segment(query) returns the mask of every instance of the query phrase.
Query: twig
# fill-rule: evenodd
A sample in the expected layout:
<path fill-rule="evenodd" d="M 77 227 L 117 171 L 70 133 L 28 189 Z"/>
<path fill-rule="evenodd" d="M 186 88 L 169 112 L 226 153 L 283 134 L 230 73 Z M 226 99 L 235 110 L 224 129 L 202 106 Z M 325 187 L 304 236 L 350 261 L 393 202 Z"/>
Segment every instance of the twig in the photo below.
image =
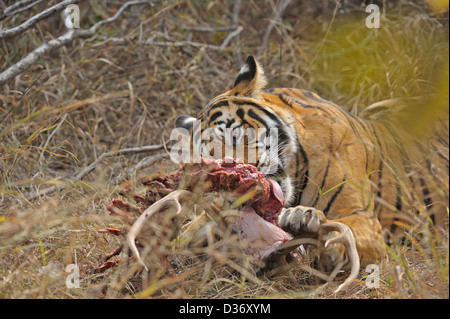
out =
<path fill-rule="evenodd" d="M 233 27 L 237 27 L 238 25 L 239 15 L 241 0 L 235 0 L 233 7 L 232 24 Z"/>
<path fill-rule="evenodd" d="M 221 50 L 223 50 L 228 44 L 231 39 L 236 36 L 240 34 L 243 29 L 242 25 L 241 27 L 240 25 L 236 30 L 230 33 L 225 39 L 219 48 Z"/>
<path fill-rule="evenodd" d="M 140 147 L 121 149 L 116 151 L 112 151 L 106 152 L 102 154 L 93 162 L 88 166 L 83 169 L 80 173 L 75 176 L 75 180 L 79 180 L 96 167 L 104 158 L 123 154 L 136 154 L 153 151 L 158 150 L 160 150 L 164 148 L 164 147 L 163 143 L 159 145 L 153 145 Z"/>
<path fill-rule="evenodd" d="M 9 16 L 13 16 L 20 13 L 30 9 L 36 5 L 44 1 L 45 0 L 35 0 L 37 1 L 31 0 L 21 0 L 23 1 L 18 1 L 14 4 L 8 7 L 6 7 L 0 15 L 0 20 L 2 20 Z M 17 9 L 15 8 L 20 8 L 15 11 L 11 11 Z M 34 1 L 33 3 L 29 4 L 27 4 L 31 2 Z M 21 6 L 25 6 L 21 8 L 20 9 Z"/>
<path fill-rule="evenodd" d="M 234 31 L 237 27 L 234 25 L 230 25 L 232 26 L 216 27 L 185 27 L 184 29 L 188 30 L 188 31 L 207 32 L 217 32 L 230 31 Z"/>
<path fill-rule="evenodd" d="M 13 4 L 9 6 L 2 8 L 1 7 L 2 12 L 0 15 L 0 20 L 10 15 L 12 15 L 13 10 L 14 10 L 21 7 L 21 6 L 26 5 L 35 0 L 20 0 L 18 1 L 17 1 Z"/>
<path fill-rule="evenodd" d="M 54 135 L 59 129 L 63 123 L 66 119 L 68 115 L 68 113 L 65 113 L 62 118 L 55 129 L 54 129 L 48 137 L 43 147 L 41 148 L 46 149 L 50 141 Z M 45 152 L 41 152 L 41 160 L 44 153 Z"/>
<path fill-rule="evenodd" d="M 13 5 L 6 7 L 3 9 L 2 10 L 4 14 L 8 14 L 13 10 L 29 3 L 33 1 L 34 0 L 18 0 L 20 1 L 16 1 Z"/>
<path fill-rule="evenodd" d="M 273 18 L 271 20 L 268 26 L 264 35 L 262 43 L 257 55 L 260 56 L 263 54 L 268 42 L 272 31 L 276 24 L 280 23 L 283 20 L 281 20 L 283 13 L 289 4 L 290 4 L 291 0 L 281 0 Z"/>
<path fill-rule="evenodd" d="M 154 41 L 150 39 L 149 40 L 143 41 L 142 44 L 148 45 L 163 46 L 178 47 L 191 46 L 199 48 L 206 48 L 214 50 L 222 50 L 219 46 L 202 43 L 189 41 L 177 41 L 173 42 L 159 41 Z"/>
<path fill-rule="evenodd" d="M 21 34 L 33 26 L 40 21 L 47 18 L 51 16 L 57 12 L 61 11 L 71 4 L 75 4 L 80 2 L 84 0 L 65 0 L 53 6 L 30 18 L 20 25 L 13 28 L 0 31 L 0 39 L 8 38 L 16 36 Z"/>
<path fill-rule="evenodd" d="M 243 26 L 239 26 L 232 32 L 228 35 L 220 46 L 197 42 L 187 41 L 154 41 L 152 37 L 140 43 L 147 45 L 163 46 L 182 47 L 187 46 L 191 46 L 199 48 L 208 48 L 208 49 L 221 51 L 225 49 L 225 48 L 233 37 L 237 36 L 243 30 Z M 126 43 L 127 39 L 113 38 L 112 41 L 121 42 Z M 163 36 L 167 38 L 166 34 Z"/>
<path fill-rule="evenodd" d="M 168 43 L 162 42 L 155 42 L 151 40 L 146 40 L 149 41 L 145 44 L 152 44 L 164 46 L 177 46 L 190 45 L 196 47 L 204 47 L 216 50 L 224 50 L 229 43 L 231 39 L 235 38 L 235 42 L 239 42 L 238 35 L 242 32 L 243 28 L 242 26 L 238 26 L 238 17 L 240 6 L 241 0 L 235 0 L 233 8 L 232 22 L 230 26 L 218 27 L 185 27 L 185 29 L 190 31 L 205 32 L 215 32 L 232 31 L 224 40 L 220 46 L 215 46 L 193 42 L 184 41 L 178 42 L 172 42 Z M 241 61 L 240 56 L 240 52 L 236 52 L 237 60 Z"/>
<path fill-rule="evenodd" d="M 108 24 L 116 20 L 122 14 L 125 9 L 132 5 L 143 4 L 148 4 L 153 5 L 153 4 L 151 0 L 139 0 L 135 1 L 129 1 L 122 6 L 115 14 L 115 15 L 111 17 L 104 20 L 102 20 L 93 25 L 89 30 L 93 33 L 94 33 L 102 26 L 106 24 Z"/>
<path fill-rule="evenodd" d="M 142 0 L 140 1 L 130 1 L 126 3 L 118 10 L 114 16 L 98 22 L 88 29 L 70 29 L 64 34 L 41 45 L 19 61 L 0 74 L 0 85 L 4 84 L 30 67 L 39 59 L 44 55 L 73 41 L 78 38 L 88 38 L 93 36 L 100 27 L 108 23 L 115 21 L 128 6 L 135 4 L 141 4 L 150 3 L 149 0 Z M 78 2 L 82 0 L 70 0 L 70 2 Z M 65 1 L 66 6 L 69 2 Z"/>
<path fill-rule="evenodd" d="M 37 78 L 37 79 L 33 81 L 33 82 L 25 91 L 21 96 L 17 102 L 12 106 L 0 121 L 0 126 L 4 121 L 9 115 L 14 108 L 19 104 L 21 100 L 29 91 L 35 84 L 40 78 L 42 76 L 43 72 L 41 72 Z"/>
<path fill-rule="evenodd" d="M 165 153 L 158 154 L 151 156 L 147 157 L 142 160 L 136 165 L 134 166 L 135 170 L 138 170 L 142 168 L 147 167 L 162 159 L 169 157 L 169 155 L 166 151 Z"/>

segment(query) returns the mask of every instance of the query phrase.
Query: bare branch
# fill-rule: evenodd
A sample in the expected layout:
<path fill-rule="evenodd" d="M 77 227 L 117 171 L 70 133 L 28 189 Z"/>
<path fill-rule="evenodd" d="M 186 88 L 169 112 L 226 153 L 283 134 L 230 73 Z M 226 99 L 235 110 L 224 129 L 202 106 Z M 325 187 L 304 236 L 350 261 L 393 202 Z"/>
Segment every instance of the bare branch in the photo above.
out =
<path fill-rule="evenodd" d="M 21 6 L 26 5 L 33 1 L 34 0 L 20 0 L 18 1 L 17 1 L 13 4 L 9 6 L 2 9 L 2 15 L 8 15 L 14 10 L 21 7 Z"/>
<path fill-rule="evenodd" d="M 13 65 L 6 70 L 0 73 L 0 85 L 4 84 L 30 67 L 40 58 L 44 55 L 67 44 L 68 44 L 78 38 L 88 38 L 94 35 L 97 30 L 102 26 L 108 23 L 115 21 L 124 10 L 129 6 L 133 4 L 137 4 L 152 3 L 147 0 L 142 0 L 140 1 L 130 1 L 126 3 L 118 10 L 114 16 L 98 22 L 88 29 L 70 29 L 64 34 L 41 45 L 19 61 L 19 62 Z M 83 0 L 69 0 L 63 2 L 66 6 L 69 4 L 82 1 Z"/>
<path fill-rule="evenodd" d="M 20 25 L 13 28 L 0 31 L 0 39 L 8 38 L 16 36 L 21 34 L 33 26 L 40 21 L 47 18 L 64 9 L 69 5 L 78 3 L 84 0 L 65 0 L 45 10 L 29 19 Z"/>
<path fill-rule="evenodd" d="M 12 5 L 4 8 L 3 11 L 4 14 L 8 14 L 12 11 L 16 9 L 22 7 L 20 6 L 26 5 L 33 1 L 34 0 L 21 0 L 17 1 Z"/>

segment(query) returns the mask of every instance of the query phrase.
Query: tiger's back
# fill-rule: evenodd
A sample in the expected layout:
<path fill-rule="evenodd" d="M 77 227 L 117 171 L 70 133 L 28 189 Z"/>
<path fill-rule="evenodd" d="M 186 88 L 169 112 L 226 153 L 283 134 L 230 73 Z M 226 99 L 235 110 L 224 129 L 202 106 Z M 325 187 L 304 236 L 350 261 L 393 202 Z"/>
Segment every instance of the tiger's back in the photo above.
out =
<path fill-rule="evenodd" d="M 446 216 L 446 207 L 448 207 L 448 173 L 448 118 L 437 122 L 433 133 L 429 136 L 419 139 L 409 136 L 398 127 L 397 118 L 381 120 L 374 115 L 364 118 L 356 116 L 330 101 L 325 100 L 313 92 L 292 88 L 278 88 L 262 93 L 263 103 L 282 116 L 288 123 L 293 115 L 298 123 L 296 128 L 298 151 L 290 166 L 288 176 L 294 179 L 296 192 L 289 202 L 289 206 L 301 205 L 315 207 L 323 211 L 326 216 L 337 217 L 356 210 L 372 210 L 389 231 L 393 231 L 396 225 L 413 224 L 429 216 L 435 224 L 442 225 Z M 352 200 L 352 193 L 362 193 L 357 199 Z"/>

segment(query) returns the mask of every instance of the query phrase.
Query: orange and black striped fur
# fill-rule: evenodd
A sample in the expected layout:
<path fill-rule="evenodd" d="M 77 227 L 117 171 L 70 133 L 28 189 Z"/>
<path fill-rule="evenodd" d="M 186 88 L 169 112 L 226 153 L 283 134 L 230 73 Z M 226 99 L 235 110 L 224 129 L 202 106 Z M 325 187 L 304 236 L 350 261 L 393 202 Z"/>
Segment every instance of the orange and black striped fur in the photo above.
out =
<path fill-rule="evenodd" d="M 286 199 L 286 206 L 279 218 L 279 225 L 292 234 L 304 232 L 317 233 L 320 224 L 330 220 L 336 220 L 349 226 L 353 231 L 362 265 L 373 263 L 385 256 L 384 233 L 394 233 L 399 225 L 418 225 L 430 215 L 435 224 L 442 225 L 447 217 L 448 197 L 448 118 L 438 123 L 439 134 L 429 139 L 427 147 L 400 131 L 393 119 L 375 120 L 374 116 L 366 118 L 356 116 L 310 91 L 289 88 L 265 89 L 266 81 L 263 71 L 257 61 L 251 55 L 245 62 L 232 89 L 214 98 L 196 119 L 188 116 L 182 116 L 177 119 L 177 127 L 192 128 L 193 121 L 200 120 L 202 129 L 215 128 L 222 132 L 224 128 L 236 129 L 243 128 L 267 128 L 276 127 L 278 131 L 278 151 L 267 156 L 277 156 L 278 168 L 268 176 L 278 181 L 282 188 Z M 339 245 L 325 252 L 322 259 L 332 263 L 345 259 L 345 247 Z M 316 234 L 323 240 L 334 234 Z"/>

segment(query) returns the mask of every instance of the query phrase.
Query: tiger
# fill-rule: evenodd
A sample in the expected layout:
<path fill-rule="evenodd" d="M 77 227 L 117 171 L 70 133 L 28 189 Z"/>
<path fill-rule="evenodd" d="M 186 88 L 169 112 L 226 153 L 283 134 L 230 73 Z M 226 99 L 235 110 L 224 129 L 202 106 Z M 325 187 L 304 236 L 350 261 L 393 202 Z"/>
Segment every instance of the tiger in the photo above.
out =
<path fill-rule="evenodd" d="M 347 225 L 353 232 L 361 266 L 373 264 L 386 258 L 386 243 L 405 225 L 417 225 L 419 220 L 430 220 L 435 225 L 445 225 L 448 216 L 446 212 L 448 205 L 448 118 L 440 121 L 432 144 L 427 150 L 417 139 L 398 129 L 398 124 L 390 117 L 384 118 L 373 114 L 358 116 L 308 90 L 291 88 L 266 88 L 268 81 L 260 64 L 253 56 L 248 56 L 241 68 L 232 88 L 214 98 L 203 108 L 198 116 L 180 115 L 175 122 L 176 127 L 192 131 L 194 124 L 199 122 L 202 130 L 213 129 L 218 135 L 249 128 L 258 129 L 277 129 L 278 146 L 275 151 L 267 152 L 263 149 L 254 164 L 258 169 L 272 159 L 278 166 L 265 176 L 277 180 L 287 201 L 278 218 L 278 225 L 285 231 L 293 235 L 308 233 L 324 241 L 337 234 L 319 234 L 320 225 L 329 221 L 335 221 Z M 348 263 L 347 251 L 343 245 L 337 244 L 320 253 L 319 259 L 326 265 L 334 266 L 343 260 Z M 423 205 L 416 206 L 418 198 Z M 252 147 L 247 139 L 248 147 Z"/>

